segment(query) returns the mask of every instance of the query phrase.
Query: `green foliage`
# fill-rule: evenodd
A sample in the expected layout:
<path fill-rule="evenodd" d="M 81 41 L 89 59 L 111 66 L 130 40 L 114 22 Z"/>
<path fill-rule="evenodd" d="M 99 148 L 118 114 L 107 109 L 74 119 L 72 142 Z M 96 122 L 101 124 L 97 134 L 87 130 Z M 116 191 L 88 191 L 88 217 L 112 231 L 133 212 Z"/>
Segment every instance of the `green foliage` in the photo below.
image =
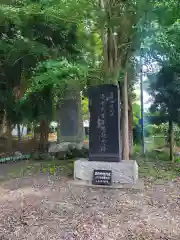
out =
<path fill-rule="evenodd" d="M 19 102 L 13 105 L 16 100 L 12 97 L 11 103 L 14 109 L 12 112 L 18 112 L 25 103 L 25 98 L 29 97 L 29 104 L 31 97 L 28 96 L 39 93 L 40 99 L 44 99 L 41 91 L 47 87 L 52 87 L 54 97 L 55 96 L 63 95 L 65 88 L 76 88 L 83 89 L 86 84 L 102 83 L 104 80 L 104 71 L 109 70 L 103 66 L 103 51 L 106 47 L 102 38 L 102 31 L 105 35 L 110 28 L 117 33 L 117 38 L 114 34 L 114 42 L 117 42 L 116 47 L 123 66 L 127 60 L 126 55 L 132 51 L 132 45 L 131 40 L 135 38 L 134 35 L 138 27 L 138 23 L 141 17 L 139 13 L 145 6 L 146 0 L 138 4 L 134 1 L 130 1 L 130 3 L 115 1 L 113 5 L 109 6 L 113 17 L 109 18 L 109 10 L 104 8 L 95 2 L 82 0 L 77 1 L 69 0 L 44 0 L 38 1 L 34 0 L 15 0 L 8 4 L 2 4 L 0 7 L 0 30 L 1 38 L 0 43 L 1 55 L 3 60 L 0 68 L 3 78 L 4 86 L 0 86 L 3 89 L 7 99 L 6 91 L 10 88 L 12 93 L 14 87 L 23 85 L 23 89 L 27 89 L 25 97 L 20 102 L 20 107 L 18 107 Z M 81 62 L 88 63 L 89 67 L 88 78 L 86 78 L 86 71 Z M 2 107 L 3 112 L 8 110 Z M 8 116 L 13 116 L 13 113 L 9 113 Z M 2 106 L 6 107 L 6 105 L 2 102 Z M 37 101 L 37 105 L 42 101 Z M 120 30 L 124 27 L 124 31 Z"/>
<path fill-rule="evenodd" d="M 63 96 L 64 91 L 68 88 L 69 89 L 80 89 L 84 87 L 85 83 L 86 72 L 82 65 L 75 63 L 70 62 L 67 60 L 55 59 L 57 60 L 48 60 L 44 62 L 40 62 L 34 70 L 33 75 L 30 81 L 31 83 L 26 93 L 28 95 L 33 92 L 35 92 L 39 91 L 43 89 L 47 86 L 53 86 L 53 88 L 55 88 L 59 95 Z"/>
<path fill-rule="evenodd" d="M 176 157 L 175 160 L 175 162 L 180 164 L 180 157 Z M 180 168 L 178 171 L 180 172 Z"/>
<path fill-rule="evenodd" d="M 169 0 L 167 1 L 153 1 L 152 8 L 146 16 L 146 28 L 144 34 L 144 53 L 147 53 L 146 57 L 147 62 L 156 61 L 161 64 L 165 62 L 169 65 L 170 64 L 175 64 L 179 63 L 179 56 L 180 58 L 179 51 L 179 25 L 180 11 L 178 5 L 178 1 L 174 0 Z M 164 13 L 167 15 L 164 17 Z"/>
<path fill-rule="evenodd" d="M 132 104 L 133 118 L 133 142 L 136 144 L 140 143 L 141 139 L 141 128 L 139 122 L 140 116 L 141 118 L 140 105 L 135 102 Z"/>
<path fill-rule="evenodd" d="M 177 122 L 179 121 L 180 111 L 180 105 L 179 101 L 176 100 L 180 98 L 180 83 L 179 78 L 180 68 L 177 66 L 164 66 L 161 70 L 157 75 L 157 77 L 152 79 L 149 83 L 149 92 L 150 94 L 153 98 L 153 103 L 151 107 L 151 112 L 159 112 L 159 116 L 163 117 L 162 121 L 166 121 L 171 119 L 172 121 Z"/>
<path fill-rule="evenodd" d="M 31 93 L 28 97 L 24 99 L 20 99 L 19 101 L 21 108 L 21 112 L 25 119 L 30 120 L 28 121 L 32 122 L 36 119 L 38 121 L 43 120 L 52 121 L 53 119 L 53 104 L 52 85 L 51 87 L 50 85 L 45 87 L 40 91 Z"/>
<path fill-rule="evenodd" d="M 88 98 L 84 97 L 82 99 L 82 106 L 83 118 L 84 120 L 88 120 L 89 118 L 89 113 L 88 102 Z"/>
<path fill-rule="evenodd" d="M 180 127 L 176 124 L 174 124 L 173 127 L 174 139 L 177 146 L 180 146 Z M 158 128 L 159 133 L 160 133 L 166 137 L 168 136 L 168 134 L 169 128 L 168 123 L 165 123 L 161 124 Z"/>
<path fill-rule="evenodd" d="M 74 62 L 77 56 L 80 56 L 80 46 L 77 40 L 77 24 L 71 21 L 67 23 L 67 19 L 66 12 L 70 17 L 70 9 L 73 5 L 68 5 L 65 9 L 62 4 L 64 1 L 51 5 L 56 1 L 47 1 L 17 0 L 8 5 L 6 4 L 0 4 L 0 49 L 1 56 L 0 73 L 1 77 L 0 82 L 0 87 L 2 95 L 0 99 L 0 111 L 8 117 L 14 123 L 21 122 L 25 120 L 32 121 L 35 116 L 38 120 L 50 116 L 53 104 L 48 94 L 45 93 L 47 89 L 59 89 L 62 93 L 65 83 L 71 85 L 74 76 L 74 85 L 81 84 L 81 81 L 76 81 L 80 74 L 79 66 L 68 62 L 70 61 Z M 29 94 L 27 99 L 18 100 L 24 93 L 26 89 Z M 13 91 L 18 88 L 20 92 L 17 97 L 17 92 Z M 61 56 L 61 62 L 56 58 Z M 34 68 L 38 75 L 32 72 Z M 55 95 L 51 93 L 51 99 Z M 62 60 L 63 57 L 68 60 Z"/>
<path fill-rule="evenodd" d="M 147 137 L 152 136 L 154 132 L 154 126 L 149 124 L 147 125 L 146 125 L 144 129 L 145 135 Z"/>
<path fill-rule="evenodd" d="M 132 104 L 133 114 L 133 125 L 134 127 L 139 123 L 140 115 L 141 117 L 141 112 L 140 105 L 136 103 L 134 103 Z"/>

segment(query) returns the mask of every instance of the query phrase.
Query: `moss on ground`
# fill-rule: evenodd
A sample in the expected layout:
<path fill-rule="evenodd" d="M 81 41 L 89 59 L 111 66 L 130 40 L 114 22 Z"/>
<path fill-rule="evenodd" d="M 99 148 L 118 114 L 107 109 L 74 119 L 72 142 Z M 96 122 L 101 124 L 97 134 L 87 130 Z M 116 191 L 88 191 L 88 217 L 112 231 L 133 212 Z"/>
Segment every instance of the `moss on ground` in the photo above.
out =
<path fill-rule="evenodd" d="M 63 176 L 67 176 L 69 177 L 73 175 L 73 170 L 74 160 L 56 160 L 36 161 L 31 160 L 27 161 L 22 161 L 17 163 L 9 164 L 9 168 L 4 175 L 2 179 L 3 180 L 11 178 L 21 177 L 26 176 L 30 176 L 38 174 L 44 174 L 55 175 L 60 174 Z M 3 169 L 3 164 L 2 167 Z M 7 169 L 7 164 L 6 167 Z"/>

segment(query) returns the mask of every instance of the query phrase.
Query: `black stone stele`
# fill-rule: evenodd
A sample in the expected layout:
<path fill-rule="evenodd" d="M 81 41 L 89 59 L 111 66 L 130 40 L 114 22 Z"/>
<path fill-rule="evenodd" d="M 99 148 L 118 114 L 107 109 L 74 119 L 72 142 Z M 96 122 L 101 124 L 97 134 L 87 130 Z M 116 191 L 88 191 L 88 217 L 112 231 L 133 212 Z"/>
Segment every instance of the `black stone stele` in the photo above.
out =
<path fill-rule="evenodd" d="M 89 112 L 90 116 L 89 137 L 89 161 L 97 161 L 118 162 L 121 160 L 120 139 L 120 102 L 119 89 L 117 85 L 107 84 L 96 86 L 90 88 L 88 93 L 89 95 Z"/>
<path fill-rule="evenodd" d="M 112 171 L 110 170 L 95 170 L 93 171 L 93 175 L 92 184 L 95 185 L 105 185 L 110 186 L 112 183 Z"/>

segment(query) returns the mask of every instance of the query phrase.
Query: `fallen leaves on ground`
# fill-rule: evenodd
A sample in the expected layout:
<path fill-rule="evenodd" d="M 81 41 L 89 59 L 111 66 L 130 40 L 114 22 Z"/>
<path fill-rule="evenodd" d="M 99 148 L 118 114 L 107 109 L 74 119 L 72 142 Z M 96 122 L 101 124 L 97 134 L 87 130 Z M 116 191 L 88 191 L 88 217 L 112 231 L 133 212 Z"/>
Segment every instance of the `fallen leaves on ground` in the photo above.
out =
<path fill-rule="evenodd" d="M 179 195 L 180 185 L 178 181 L 157 184 L 147 181 L 145 184 L 145 191 L 107 189 L 95 188 L 97 189 L 69 185 L 68 179 L 49 176 L 37 176 L 35 177 L 29 177 L 13 180 L 6 182 L 1 186 L 0 203 L 0 239 L 4 240 L 9 239 L 11 240 L 16 239 L 21 240 L 40 239 L 59 240 L 63 239 L 72 240 L 153 240 L 180 240 L 180 199 Z"/>

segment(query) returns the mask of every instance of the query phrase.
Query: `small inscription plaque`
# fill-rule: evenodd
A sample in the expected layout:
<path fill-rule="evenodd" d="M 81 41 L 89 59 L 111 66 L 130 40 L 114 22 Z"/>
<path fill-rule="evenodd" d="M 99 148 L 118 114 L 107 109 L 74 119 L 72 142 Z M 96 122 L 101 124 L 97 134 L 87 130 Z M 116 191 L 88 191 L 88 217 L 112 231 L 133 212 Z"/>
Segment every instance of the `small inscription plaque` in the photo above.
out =
<path fill-rule="evenodd" d="M 108 185 L 108 186 L 112 184 L 112 171 L 110 170 L 94 170 L 93 175 L 92 184 L 95 185 Z"/>

